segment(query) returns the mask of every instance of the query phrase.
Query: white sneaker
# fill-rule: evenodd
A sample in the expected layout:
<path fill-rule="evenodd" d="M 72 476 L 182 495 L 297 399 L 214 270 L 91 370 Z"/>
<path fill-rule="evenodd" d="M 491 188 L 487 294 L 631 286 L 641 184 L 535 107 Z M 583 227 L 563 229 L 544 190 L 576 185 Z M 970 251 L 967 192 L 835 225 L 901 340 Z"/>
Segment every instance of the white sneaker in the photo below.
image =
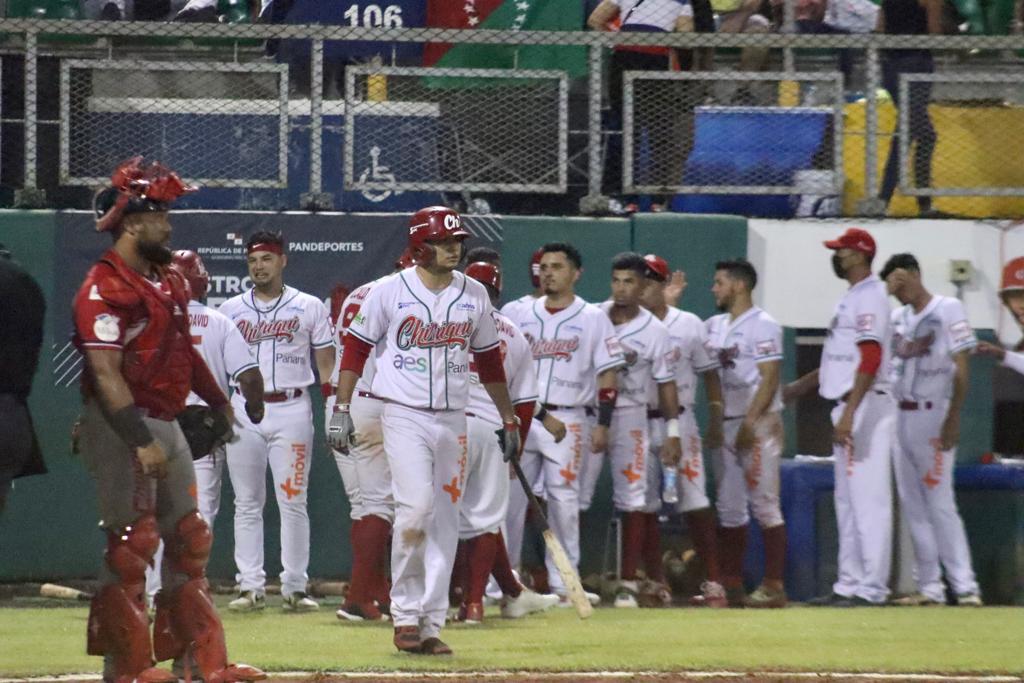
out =
<path fill-rule="evenodd" d="M 247 612 L 261 610 L 265 608 L 266 604 L 265 594 L 253 590 L 240 592 L 239 596 L 228 604 L 228 609 L 232 611 L 241 612 Z"/>
<path fill-rule="evenodd" d="M 982 607 L 984 604 L 979 594 L 975 593 L 970 594 L 962 594 L 957 596 L 957 606 L 974 607 Z"/>
<path fill-rule="evenodd" d="M 552 594 L 539 594 L 524 587 L 517 598 L 506 598 L 501 608 L 501 617 L 511 619 L 517 619 L 532 613 L 543 612 L 559 603 L 559 596 Z"/>
<path fill-rule="evenodd" d="M 319 610 L 319 604 L 311 598 L 305 592 L 299 591 L 285 596 L 282 603 L 282 608 L 284 611 L 305 612 L 310 612 Z"/>
<path fill-rule="evenodd" d="M 638 591 L 638 582 L 631 580 L 621 580 L 614 601 L 614 607 L 619 608 L 638 608 L 638 603 L 636 598 Z"/>

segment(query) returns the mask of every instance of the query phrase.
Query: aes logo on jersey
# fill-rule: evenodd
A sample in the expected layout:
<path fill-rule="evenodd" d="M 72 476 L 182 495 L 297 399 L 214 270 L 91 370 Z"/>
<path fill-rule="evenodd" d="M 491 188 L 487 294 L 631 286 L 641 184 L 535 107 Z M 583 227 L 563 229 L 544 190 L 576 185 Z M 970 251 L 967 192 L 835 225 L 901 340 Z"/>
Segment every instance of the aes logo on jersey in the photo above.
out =
<path fill-rule="evenodd" d="M 398 325 L 396 343 L 399 349 L 408 350 L 415 347 L 423 349 L 436 348 L 466 349 L 473 329 L 472 321 L 446 321 L 442 323 L 434 322 L 425 323 L 414 315 L 409 315 Z"/>

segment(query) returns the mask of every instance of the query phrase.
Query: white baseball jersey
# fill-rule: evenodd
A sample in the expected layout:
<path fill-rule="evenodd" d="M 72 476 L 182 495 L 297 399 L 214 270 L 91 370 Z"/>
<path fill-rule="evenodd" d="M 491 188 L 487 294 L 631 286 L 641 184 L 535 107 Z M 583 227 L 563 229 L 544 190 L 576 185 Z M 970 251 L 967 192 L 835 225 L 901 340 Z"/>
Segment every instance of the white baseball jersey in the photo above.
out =
<path fill-rule="evenodd" d="M 236 384 L 238 376 L 246 370 L 259 367 L 254 358 L 249 346 L 231 320 L 221 313 L 197 301 L 189 301 L 188 312 L 192 342 L 205 361 L 218 385 L 226 396 L 230 396 L 230 384 Z M 186 405 L 207 405 L 192 391 L 186 401 Z"/>
<path fill-rule="evenodd" d="M 374 285 L 384 278 L 380 278 L 356 289 L 349 294 L 342 304 L 341 313 L 333 331 L 336 345 L 335 364 L 332 373 L 332 383 L 336 384 L 340 371 L 343 349 L 343 338 L 352 320 L 359 311 L 369 292 Z M 377 354 L 382 350 L 375 347 L 374 351 L 368 356 L 363 368 L 363 371 L 355 387 L 357 391 L 371 392 L 372 383 L 376 372 L 376 362 Z"/>
<path fill-rule="evenodd" d="M 263 302 L 256 298 L 254 288 L 224 302 L 218 310 L 234 322 L 254 353 L 263 375 L 265 388 L 268 393 L 307 387 L 315 382 L 312 366 L 310 350 L 334 346 L 334 342 L 327 309 L 322 300 L 285 285 L 280 297 L 272 302 Z"/>
<path fill-rule="evenodd" d="M 381 280 L 371 289 L 349 326 L 348 333 L 379 348 L 376 372 L 371 389 L 376 396 L 415 408 L 441 410 L 463 410 L 468 400 L 470 353 L 486 351 L 497 347 L 500 342 L 492 314 L 493 310 L 485 286 L 457 272 L 452 273 L 453 279 L 443 291 L 433 292 L 424 285 L 413 267 Z"/>
<path fill-rule="evenodd" d="M 513 320 L 531 345 L 541 402 L 567 407 L 585 407 L 593 404 L 596 399 L 596 377 L 601 371 L 622 366 L 625 362 L 622 347 L 606 314 L 600 309 L 577 296 L 569 306 L 552 313 L 545 306 L 548 297 L 537 298 L 531 306 L 518 312 L 519 318 Z"/>
<path fill-rule="evenodd" d="M 617 406 L 648 406 L 651 385 L 665 383 L 674 379 L 675 367 L 670 361 L 671 355 L 668 331 L 657 317 L 641 307 L 637 316 L 625 323 L 613 327 L 623 349 L 625 365 L 621 367 L 618 379 L 618 391 Z M 599 306 L 610 318 L 613 302 L 604 302 Z"/>
<path fill-rule="evenodd" d="M 492 315 L 499 336 L 504 369 L 508 385 L 509 394 L 513 404 L 518 404 L 537 400 L 537 382 L 533 367 L 533 360 L 530 346 L 523 335 L 508 318 L 495 311 Z M 501 419 L 496 407 L 480 381 L 475 363 L 470 363 L 470 391 L 467 410 L 480 418 L 499 424 Z"/>
<path fill-rule="evenodd" d="M 645 30 L 673 31 L 677 18 L 684 16 L 692 16 L 693 12 L 690 3 L 683 0 L 612 0 L 619 9 L 619 16 L 622 22 L 623 30 Z"/>
<path fill-rule="evenodd" d="M 528 311 L 533 304 L 537 299 L 532 294 L 528 294 L 506 303 L 500 310 L 501 314 L 511 321 L 515 321 L 521 319 L 523 311 Z"/>
<path fill-rule="evenodd" d="M 935 295 L 920 313 L 915 313 L 912 306 L 907 305 L 892 312 L 892 359 L 890 376 L 896 398 L 904 401 L 942 400 L 950 397 L 955 366 L 953 355 L 976 347 L 977 341 L 962 304 L 958 299 Z"/>
<path fill-rule="evenodd" d="M 873 274 L 849 288 L 838 304 L 833 315 L 822 352 L 819 376 L 819 392 L 822 397 L 831 400 L 840 399 L 853 388 L 856 372 L 860 362 L 860 352 L 856 344 L 867 341 L 874 341 L 880 344 L 882 349 L 882 363 L 875 379 L 874 388 L 881 390 L 888 388 L 887 370 L 891 353 L 889 337 L 891 312 L 885 285 L 877 276 Z"/>
<path fill-rule="evenodd" d="M 730 314 L 726 313 L 714 316 L 706 321 L 709 353 L 717 357 L 722 386 L 725 418 L 744 417 L 761 383 L 761 376 L 757 365 L 782 360 L 782 328 L 771 316 L 758 307 L 754 306 L 734 320 L 730 320 Z M 782 410 L 781 389 L 776 394 L 766 412 Z"/>
<path fill-rule="evenodd" d="M 707 330 L 704 323 L 697 315 L 670 306 L 662 323 L 669 331 L 669 361 L 674 364 L 679 406 L 684 407 L 692 407 L 695 402 L 698 374 L 717 369 L 719 365 L 716 357 L 710 354 L 707 347 Z M 657 385 L 651 384 L 648 404 L 652 407 L 658 407 Z"/>

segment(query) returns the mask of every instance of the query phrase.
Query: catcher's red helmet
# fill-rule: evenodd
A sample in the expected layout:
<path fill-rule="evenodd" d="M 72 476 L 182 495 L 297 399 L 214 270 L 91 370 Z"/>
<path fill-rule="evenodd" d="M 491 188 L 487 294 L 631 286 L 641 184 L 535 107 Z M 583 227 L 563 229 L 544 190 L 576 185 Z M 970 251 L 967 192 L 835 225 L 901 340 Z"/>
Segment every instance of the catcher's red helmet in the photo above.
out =
<path fill-rule="evenodd" d="M 93 201 L 93 205 L 96 222 L 96 230 L 102 232 L 117 228 L 125 215 L 147 211 L 168 212 L 171 203 L 185 194 L 196 191 L 197 187 L 185 184 L 175 172 L 158 162 L 145 162 L 141 156 L 136 156 L 121 163 L 113 172 L 110 186 L 98 192 Z"/>
<path fill-rule="evenodd" d="M 493 287 L 499 294 L 501 291 L 501 272 L 499 267 L 495 264 L 483 261 L 479 261 L 468 265 L 465 270 L 466 276 L 484 284 Z"/>
<path fill-rule="evenodd" d="M 663 282 L 668 280 L 670 273 L 668 263 L 662 258 L 654 254 L 648 254 L 643 257 L 648 269 L 648 276 Z"/>
<path fill-rule="evenodd" d="M 531 257 L 530 266 L 530 273 L 531 283 L 534 288 L 538 288 L 540 285 L 540 262 L 545 252 L 542 247 L 536 250 Z"/>
<path fill-rule="evenodd" d="M 464 239 L 469 237 L 470 233 L 462 227 L 462 219 L 457 212 L 449 208 L 441 206 L 431 206 L 419 210 L 411 218 L 409 222 L 409 243 L 408 248 L 414 263 L 421 265 L 427 265 L 433 258 L 433 250 L 428 243 L 441 241 L 451 238 L 457 238 Z"/>
<path fill-rule="evenodd" d="M 190 286 L 192 299 L 200 300 L 206 296 L 209 284 L 209 275 L 201 258 L 196 252 L 189 250 L 178 250 L 173 253 L 171 266 L 184 276 Z"/>

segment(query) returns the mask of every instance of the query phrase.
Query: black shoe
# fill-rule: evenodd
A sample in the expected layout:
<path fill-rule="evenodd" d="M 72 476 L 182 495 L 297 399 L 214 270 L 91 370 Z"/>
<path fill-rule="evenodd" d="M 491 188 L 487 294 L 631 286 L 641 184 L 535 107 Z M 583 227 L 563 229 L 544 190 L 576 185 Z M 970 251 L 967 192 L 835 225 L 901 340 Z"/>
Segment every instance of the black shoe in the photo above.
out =
<path fill-rule="evenodd" d="M 813 598 L 805 603 L 807 606 L 818 607 L 828 607 L 837 606 L 837 603 L 850 601 L 850 598 L 833 592 L 827 595 Z"/>
<path fill-rule="evenodd" d="M 858 596 L 854 596 L 849 598 L 843 598 L 832 605 L 833 607 L 842 608 L 877 607 L 883 607 L 886 603 L 875 603 Z"/>

